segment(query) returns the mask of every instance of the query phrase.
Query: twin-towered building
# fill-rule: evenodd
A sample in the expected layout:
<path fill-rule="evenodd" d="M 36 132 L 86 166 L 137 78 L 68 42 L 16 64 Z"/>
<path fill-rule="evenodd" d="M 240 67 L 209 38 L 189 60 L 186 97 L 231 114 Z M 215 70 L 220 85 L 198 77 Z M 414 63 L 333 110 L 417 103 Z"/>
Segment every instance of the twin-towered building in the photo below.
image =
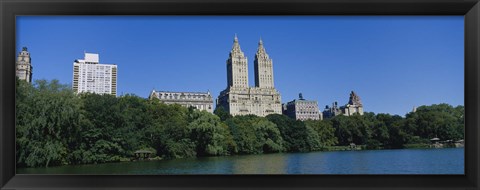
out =
<path fill-rule="evenodd" d="M 282 114 L 281 98 L 280 93 L 275 89 L 274 84 L 273 64 L 272 60 L 266 52 L 262 40 L 260 39 L 254 61 L 255 81 L 255 87 L 249 87 L 248 76 L 248 60 L 241 48 L 237 36 L 235 35 L 232 49 L 226 62 L 227 72 L 227 88 L 221 92 L 217 100 L 217 106 L 222 107 L 233 116 L 238 115 L 247 115 L 251 114 L 259 116 L 264 116 L 275 113 Z"/>
<path fill-rule="evenodd" d="M 319 110 L 317 101 L 309 100 L 305 100 L 301 94 L 299 98 L 282 105 L 280 93 L 275 89 L 273 69 L 273 63 L 266 51 L 262 40 L 260 39 L 254 61 L 255 84 L 254 88 L 249 86 L 248 67 L 248 60 L 241 48 L 237 36 L 235 35 L 232 48 L 226 61 L 227 75 L 227 88 L 221 92 L 217 100 L 217 107 L 222 107 L 233 116 L 238 115 L 247 115 L 251 114 L 263 117 L 272 114 L 284 114 L 292 118 L 299 120 L 317 120 L 331 117 L 342 114 L 347 116 L 357 113 L 363 115 L 363 106 L 358 95 L 351 91 L 349 103 L 339 108 L 336 102 L 330 107 L 326 106 L 322 114 Z M 77 93 L 88 92 L 102 94 L 109 94 L 116 95 L 117 91 L 117 66 L 112 64 L 99 64 L 99 54 L 85 53 L 85 58 L 82 60 L 75 60 L 74 64 L 73 81 L 73 90 Z M 157 99 L 166 104 L 178 104 L 187 107 L 191 107 L 213 113 L 213 99 L 210 92 L 181 92 L 159 91 L 154 90 L 149 94 L 149 99 Z M 19 56 L 18 61 L 24 65 L 29 65 L 30 59 L 25 47 Z M 31 67 L 23 66 L 24 70 L 30 71 L 30 77 L 24 72 L 20 73 L 25 78 L 31 80 Z"/>
<path fill-rule="evenodd" d="M 251 114 L 263 117 L 272 114 L 284 114 L 292 118 L 299 120 L 315 120 L 332 117 L 340 114 L 348 116 L 357 113 L 363 116 L 363 106 L 358 95 L 351 91 L 349 102 L 344 106 L 338 107 L 337 102 L 333 103 L 331 107 L 326 106 L 324 111 L 320 112 L 318 106 L 318 102 L 311 100 L 305 100 L 300 93 L 299 99 L 294 100 L 282 105 L 280 93 L 275 88 L 274 81 L 273 64 L 272 60 L 267 53 L 262 40 L 260 39 L 254 61 L 255 84 L 254 88 L 249 86 L 248 67 L 248 60 L 241 48 L 237 36 L 235 35 L 232 48 L 226 61 L 227 75 L 227 86 L 225 90 L 221 91 L 216 101 L 216 107 L 222 107 L 233 116 L 238 115 L 247 115 Z M 90 53 L 85 53 L 84 59 L 78 59 L 73 62 L 73 81 L 72 88 L 75 93 L 92 93 L 117 95 L 117 65 L 113 64 L 100 64 L 98 54 Z M 158 91 L 153 90 L 149 95 L 149 99 L 155 98 L 167 104 L 178 104 L 187 107 L 191 107 L 213 113 L 213 99 L 210 92 L 180 92 Z M 32 78 L 32 70 L 30 54 L 24 46 L 17 58 L 17 64 L 16 71 L 19 79 L 31 82 Z"/>

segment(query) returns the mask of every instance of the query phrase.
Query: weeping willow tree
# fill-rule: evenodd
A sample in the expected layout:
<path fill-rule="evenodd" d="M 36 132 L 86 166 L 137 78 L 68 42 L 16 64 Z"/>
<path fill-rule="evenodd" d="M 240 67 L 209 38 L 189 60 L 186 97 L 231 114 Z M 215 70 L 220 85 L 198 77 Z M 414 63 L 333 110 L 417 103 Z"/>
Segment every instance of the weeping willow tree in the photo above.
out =
<path fill-rule="evenodd" d="M 43 80 L 38 80 L 32 85 L 21 80 L 17 80 L 16 107 L 16 129 L 17 160 L 19 164 L 31 167 L 40 166 L 60 165 L 68 163 L 68 150 L 77 146 L 79 136 L 81 129 L 81 123 L 83 118 L 81 108 L 81 102 L 79 98 L 75 96 L 69 86 L 60 84 L 56 79 L 50 82 Z"/>

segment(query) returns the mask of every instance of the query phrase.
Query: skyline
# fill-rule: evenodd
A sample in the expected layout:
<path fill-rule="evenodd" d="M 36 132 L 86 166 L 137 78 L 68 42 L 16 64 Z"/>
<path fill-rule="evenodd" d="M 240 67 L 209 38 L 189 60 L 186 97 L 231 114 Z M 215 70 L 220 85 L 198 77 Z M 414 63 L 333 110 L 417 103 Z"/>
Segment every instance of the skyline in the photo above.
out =
<path fill-rule="evenodd" d="M 305 99 L 318 101 L 320 110 L 337 100 L 339 106 L 347 103 L 350 91 L 355 91 L 360 97 L 366 112 L 397 114 L 403 116 L 415 106 L 448 103 L 455 106 L 464 104 L 463 16 L 289 16 L 201 16 L 69 16 L 18 16 L 17 21 L 17 53 L 26 45 L 32 56 L 33 79 L 59 79 L 61 83 L 71 85 L 74 59 L 83 59 L 83 52 L 99 53 L 101 63 L 118 65 L 118 95 L 130 93 L 147 98 L 151 90 L 180 91 L 210 91 L 215 99 L 226 86 L 226 61 L 233 44 L 234 34 L 238 35 L 240 45 L 248 59 L 249 86 L 254 86 L 253 61 L 259 39 L 262 38 L 266 51 L 273 60 L 274 83 L 282 98 L 282 104 L 298 98 L 298 94 L 302 93 Z"/>

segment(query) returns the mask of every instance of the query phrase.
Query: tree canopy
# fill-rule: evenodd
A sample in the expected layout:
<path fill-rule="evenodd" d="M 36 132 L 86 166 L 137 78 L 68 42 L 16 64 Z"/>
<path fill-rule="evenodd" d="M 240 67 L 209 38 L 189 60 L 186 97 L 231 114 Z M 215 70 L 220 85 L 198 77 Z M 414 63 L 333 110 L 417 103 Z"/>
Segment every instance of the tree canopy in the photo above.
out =
<path fill-rule="evenodd" d="M 383 148 L 402 148 L 409 143 L 426 143 L 432 138 L 439 138 L 443 140 L 458 140 L 464 138 L 464 106 L 455 107 L 445 104 L 418 107 L 417 111 L 409 113 L 404 117 L 396 115 L 367 113 L 363 115 L 344 116 L 340 115 L 329 119 L 301 121 L 292 119 L 284 115 L 276 114 L 260 117 L 254 115 L 232 116 L 221 107 L 217 108 L 214 114 L 176 105 L 167 105 L 155 99 L 151 100 L 129 94 L 120 97 L 87 93 L 75 95 L 69 86 L 61 84 L 56 80 L 38 80 L 31 84 L 17 79 L 16 104 L 16 154 L 18 167 L 45 167 L 58 165 L 114 162 L 132 159 L 136 150 L 148 150 L 165 159 L 242 154 L 254 154 L 284 152 L 303 152 L 325 150 L 332 146 L 347 146 L 351 143 L 365 146 L 370 149 Z"/>

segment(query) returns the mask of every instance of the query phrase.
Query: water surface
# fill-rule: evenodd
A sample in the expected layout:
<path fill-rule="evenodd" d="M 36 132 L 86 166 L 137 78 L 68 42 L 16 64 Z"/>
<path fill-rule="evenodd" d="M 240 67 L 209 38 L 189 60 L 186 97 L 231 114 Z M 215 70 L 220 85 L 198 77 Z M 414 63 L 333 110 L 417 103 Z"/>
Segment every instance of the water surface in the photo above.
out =
<path fill-rule="evenodd" d="M 464 148 L 445 148 L 443 149 L 409 149 L 387 150 L 341 151 L 321 152 L 299 153 L 285 153 L 216 157 L 198 158 L 152 161 L 127 162 L 90 165 L 64 166 L 44 168 L 21 168 L 17 170 L 17 174 L 143 174 L 247 174 L 464 174 Z"/>

